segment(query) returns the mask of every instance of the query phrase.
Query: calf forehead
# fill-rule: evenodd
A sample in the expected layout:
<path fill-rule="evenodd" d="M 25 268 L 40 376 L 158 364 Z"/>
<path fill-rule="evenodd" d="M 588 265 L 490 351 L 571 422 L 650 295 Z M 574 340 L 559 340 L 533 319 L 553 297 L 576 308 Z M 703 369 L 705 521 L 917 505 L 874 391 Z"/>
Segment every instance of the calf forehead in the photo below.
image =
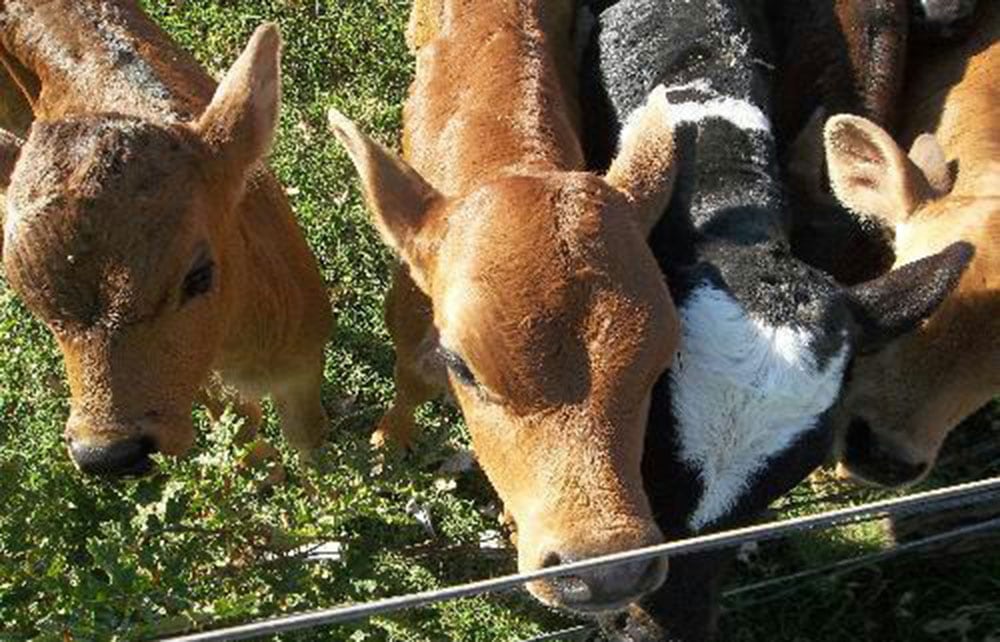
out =
<path fill-rule="evenodd" d="M 5 235 L 5 261 L 12 278 L 29 301 L 73 316 L 95 314 L 114 290 L 118 298 L 128 289 L 136 296 L 150 282 L 161 278 L 177 238 L 194 232 L 185 217 L 195 198 L 191 186 L 196 177 L 196 153 L 180 135 L 137 120 L 109 118 L 90 118 L 35 125 L 11 180 Z"/>
<path fill-rule="evenodd" d="M 114 206 L 116 199 L 150 198 L 161 195 L 169 187 L 168 183 L 189 177 L 197 165 L 196 138 L 181 128 L 168 129 L 140 119 L 111 115 L 95 115 L 57 121 L 36 123 L 31 131 L 11 180 L 11 194 L 24 205 L 43 199 L 64 196 L 82 200 L 101 201 L 104 206 Z"/>
<path fill-rule="evenodd" d="M 516 401 L 576 402 L 592 390 L 597 369 L 617 377 L 634 364 L 644 337 L 659 331 L 661 342 L 668 342 L 666 323 L 657 323 L 670 303 L 654 262 L 648 261 L 646 279 L 640 266 L 643 242 L 636 233 L 628 234 L 627 211 L 615 211 L 614 196 L 583 176 L 560 180 L 513 181 L 469 199 L 440 259 L 449 277 L 440 281 L 436 309 L 444 343 L 463 351 L 489 385 L 505 396 L 525 398 Z M 654 349 L 647 358 L 655 362 L 661 354 Z M 620 367 L 608 368 L 611 362 L 621 362 Z M 634 237 L 634 248 L 627 239 Z"/>

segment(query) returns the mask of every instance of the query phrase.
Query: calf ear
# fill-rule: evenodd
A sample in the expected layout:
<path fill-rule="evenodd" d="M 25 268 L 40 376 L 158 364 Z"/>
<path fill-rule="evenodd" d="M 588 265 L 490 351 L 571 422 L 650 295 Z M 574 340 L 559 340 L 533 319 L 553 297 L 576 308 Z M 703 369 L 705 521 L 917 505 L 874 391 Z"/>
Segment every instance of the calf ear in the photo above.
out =
<path fill-rule="evenodd" d="M 229 70 L 216 90 L 211 102 L 192 127 L 214 152 L 224 171 L 240 177 L 241 187 L 243 177 L 269 150 L 275 134 L 280 106 L 280 60 L 281 38 L 276 25 L 269 23 L 258 27 L 240 56 Z"/>
<path fill-rule="evenodd" d="M 888 342 L 916 328 L 919 323 L 931 315 L 954 289 L 974 255 L 974 246 L 965 242 L 958 242 L 950 245 L 940 252 L 895 269 L 871 281 L 850 288 L 847 292 L 849 306 L 859 329 L 855 348 L 861 353 L 875 351 Z"/>
<path fill-rule="evenodd" d="M 435 238 L 429 230 L 433 211 L 444 201 L 444 197 L 431 186 L 413 169 L 396 155 L 368 137 L 351 120 L 332 107 L 328 113 L 330 129 L 347 151 L 360 177 L 365 198 L 375 224 L 384 242 L 391 247 L 407 265 L 416 283 L 427 293 L 436 247 Z"/>
<path fill-rule="evenodd" d="M 637 223 L 643 235 L 647 236 L 662 216 L 672 195 L 677 169 L 674 130 L 669 112 L 670 108 L 665 88 L 661 85 L 652 92 L 645 103 L 631 114 L 622 130 L 618 155 L 612 162 L 605 178 L 608 183 L 623 193 L 636 210 Z"/>
<path fill-rule="evenodd" d="M 921 172 L 884 130 L 864 118 L 850 115 L 838 115 L 830 118 L 825 127 L 825 148 L 831 186 L 839 201 L 846 207 L 859 215 L 879 219 L 893 226 L 904 220 L 930 195 L 930 189 Z"/>
<path fill-rule="evenodd" d="M 937 196 L 942 196 L 950 192 L 953 186 L 953 180 L 944 151 L 933 134 L 925 133 L 916 139 L 910 149 L 909 158 L 922 172 L 929 185 L 933 189 Z"/>

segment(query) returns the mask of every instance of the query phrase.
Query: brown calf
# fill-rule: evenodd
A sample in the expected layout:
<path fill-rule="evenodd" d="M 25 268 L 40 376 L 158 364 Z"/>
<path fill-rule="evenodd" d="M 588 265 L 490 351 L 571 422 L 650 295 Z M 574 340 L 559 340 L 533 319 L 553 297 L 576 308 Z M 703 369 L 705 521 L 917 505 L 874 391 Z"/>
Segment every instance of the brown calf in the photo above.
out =
<path fill-rule="evenodd" d="M 140 473 L 149 468 L 149 452 L 185 453 L 194 439 L 190 405 L 199 395 L 216 406 L 222 396 L 238 395 L 254 421 L 260 396 L 273 394 L 288 442 L 305 454 L 321 444 L 328 421 L 320 404 L 323 347 L 332 325 L 329 305 L 318 270 L 278 183 L 261 163 L 274 135 L 279 109 L 279 35 L 274 25 L 261 26 L 217 89 L 209 76 L 131 1 L 9 0 L 0 3 L 0 42 L 6 68 L 19 87 L 38 89 L 26 95 L 36 118 L 9 179 L 3 253 L 6 277 L 33 313 L 53 331 L 64 356 L 72 398 L 65 434 L 72 457 L 83 471 L 112 474 Z M 15 153 L 7 136 L 4 159 Z"/>
<path fill-rule="evenodd" d="M 655 94 L 633 122 L 618 157 L 605 177 L 586 173 L 576 130 L 572 0 L 456 0 L 415 4 L 409 43 L 418 50 L 416 75 L 404 113 L 404 162 L 366 137 L 348 120 L 333 110 L 330 124 L 356 164 L 377 228 L 402 261 L 387 301 L 387 321 L 396 347 L 396 399 L 378 429 L 378 439 L 411 440 L 414 409 L 449 385 L 469 428 L 477 456 L 518 528 L 519 567 L 525 571 L 661 541 L 642 487 L 640 464 L 650 391 L 678 346 L 678 321 L 664 281 L 645 239 L 670 197 L 673 181 L 673 139 L 664 95 Z M 535 583 L 529 588 L 542 601 L 586 612 L 619 608 L 662 583 L 666 564 L 658 561 L 621 566 L 562 580 Z"/>
<path fill-rule="evenodd" d="M 954 292 L 922 327 L 873 354 L 858 357 L 840 410 L 839 455 L 844 468 L 856 477 L 888 486 L 917 481 L 930 469 L 946 435 L 955 425 L 1000 392 L 1000 118 L 1000 41 L 1000 5 L 984 2 L 971 37 L 960 46 L 932 49 L 912 60 L 901 140 L 914 143 L 908 157 L 884 130 L 861 117 L 834 116 L 826 126 L 826 147 L 832 185 L 839 200 L 859 215 L 886 222 L 894 228 L 897 266 L 932 254 L 960 239 L 975 245 L 976 255 Z"/>

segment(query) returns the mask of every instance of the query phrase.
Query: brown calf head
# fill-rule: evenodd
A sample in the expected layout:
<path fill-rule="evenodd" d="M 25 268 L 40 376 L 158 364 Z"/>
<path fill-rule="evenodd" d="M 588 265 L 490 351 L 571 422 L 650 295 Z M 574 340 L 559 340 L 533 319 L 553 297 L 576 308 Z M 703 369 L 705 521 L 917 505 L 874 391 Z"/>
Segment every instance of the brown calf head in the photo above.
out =
<path fill-rule="evenodd" d="M 525 571 L 658 542 L 662 536 L 653 522 L 639 471 L 651 387 L 670 362 L 678 341 L 678 321 L 663 277 L 644 239 L 668 201 L 673 181 L 673 141 L 663 94 L 658 94 L 635 120 L 607 177 L 578 172 L 528 170 L 500 175 L 463 195 L 442 195 L 402 161 L 369 139 L 339 113 L 331 112 L 331 126 L 354 160 L 379 232 L 405 263 L 413 279 L 432 301 L 438 356 L 448 368 L 451 387 L 469 428 L 477 456 L 518 528 L 519 567 Z M 532 584 L 531 591 L 544 602 L 584 611 L 618 608 L 662 583 L 666 565 L 658 561 L 586 576 Z"/>
<path fill-rule="evenodd" d="M 148 453 L 182 454 L 193 441 L 191 407 L 194 396 L 207 377 L 227 328 L 233 259 L 241 241 L 234 232 L 237 203 L 247 176 L 270 146 L 277 119 L 280 38 L 274 26 L 260 27 L 217 91 L 210 105 L 195 123 L 169 125 L 113 114 L 93 114 L 34 124 L 9 181 L 3 258 L 8 280 L 33 313 L 53 331 L 64 356 L 72 398 L 65 436 L 74 461 L 86 472 L 113 474 L 141 473 L 149 467 Z"/>
<path fill-rule="evenodd" d="M 838 456 L 845 471 L 860 479 L 888 487 L 919 481 L 933 465 L 946 435 L 957 424 L 1000 391 L 1000 256 L 995 249 L 1000 241 L 1000 167 L 971 194 L 954 191 L 943 151 L 930 134 L 918 138 L 907 156 L 881 128 L 860 117 L 840 116 L 832 118 L 826 126 L 827 157 L 834 191 L 844 205 L 859 214 L 885 222 L 895 230 L 896 265 L 902 265 L 937 252 L 955 241 L 966 241 L 976 252 L 960 281 L 938 310 L 917 329 L 872 353 L 857 355 L 838 413 Z"/>

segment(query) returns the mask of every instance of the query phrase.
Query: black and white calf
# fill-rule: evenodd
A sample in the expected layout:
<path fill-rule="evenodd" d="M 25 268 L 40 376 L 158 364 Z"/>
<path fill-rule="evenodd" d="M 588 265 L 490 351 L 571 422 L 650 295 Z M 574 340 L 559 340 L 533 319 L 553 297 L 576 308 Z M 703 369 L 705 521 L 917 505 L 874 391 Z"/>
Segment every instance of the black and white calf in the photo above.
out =
<path fill-rule="evenodd" d="M 585 123 L 593 165 L 606 166 L 618 141 L 632 136 L 627 118 L 659 84 L 673 107 L 680 169 L 672 202 L 650 239 L 682 317 L 682 339 L 676 361 L 654 389 L 643 464 L 645 486 L 662 531 L 674 538 L 746 522 L 811 472 L 826 457 L 832 437 L 827 423 L 853 355 L 907 331 L 932 312 L 954 285 L 970 258 L 971 248 L 961 244 L 849 290 L 791 256 L 786 231 L 790 220 L 777 163 L 770 122 L 771 58 L 759 3 L 752 0 L 623 0 L 594 6 L 597 18 L 583 62 L 583 103 L 591 120 Z M 673 559 L 666 584 L 628 612 L 603 623 L 613 639 L 708 640 L 714 628 L 718 588 L 728 555 L 700 555 Z"/>

